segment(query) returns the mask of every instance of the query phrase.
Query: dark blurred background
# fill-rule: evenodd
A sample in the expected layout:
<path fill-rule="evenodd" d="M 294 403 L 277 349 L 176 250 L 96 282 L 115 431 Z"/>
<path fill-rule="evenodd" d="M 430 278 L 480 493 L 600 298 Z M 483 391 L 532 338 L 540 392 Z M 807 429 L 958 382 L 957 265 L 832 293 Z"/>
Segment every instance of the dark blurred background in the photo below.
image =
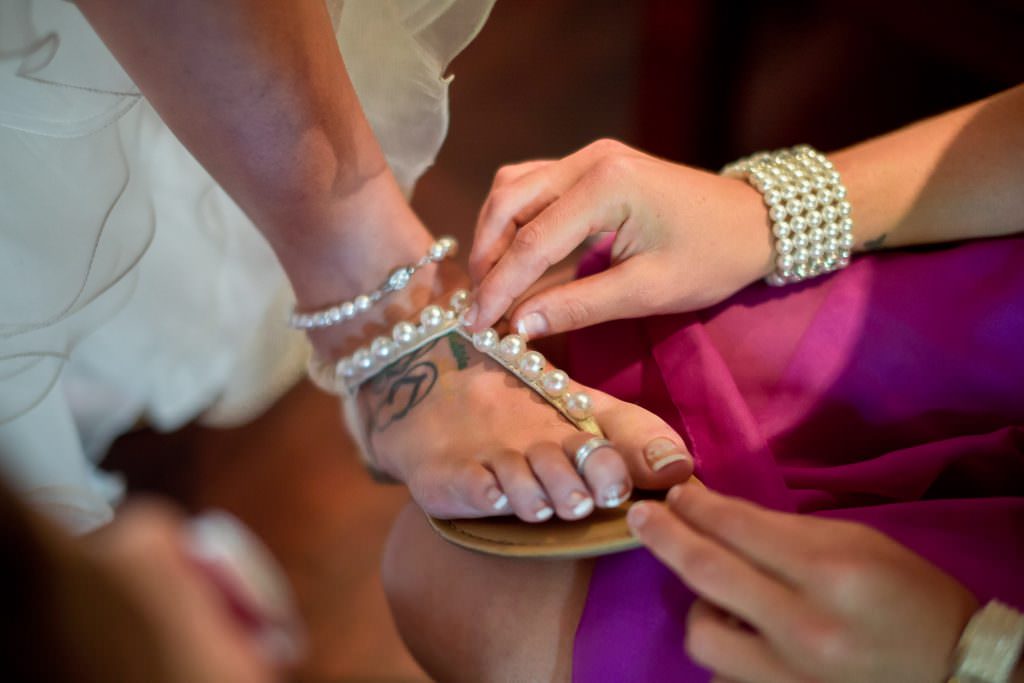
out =
<path fill-rule="evenodd" d="M 713 2 L 706 0 L 500 0 L 479 37 L 453 64 L 451 133 L 435 165 L 418 185 L 413 204 L 434 233 L 455 233 L 468 244 L 476 214 L 497 168 L 505 163 L 540 157 L 560 157 L 600 137 L 613 137 L 668 158 L 711 168 L 755 150 L 807 142 L 827 151 L 993 93 L 1024 81 L 1024 1 Z M 375 486 L 364 474 L 341 427 L 335 401 L 302 382 L 261 419 L 236 430 L 187 429 L 166 436 L 140 431 L 120 439 L 105 464 L 126 473 L 132 490 L 168 494 L 192 510 L 215 505 L 235 512 L 265 538 L 289 572 L 310 631 L 311 656 L 296 678 L 311 682 L 426 681 L 398 640 L 375 572 L 387 527 L 407 497 L 400 488 Z"/>

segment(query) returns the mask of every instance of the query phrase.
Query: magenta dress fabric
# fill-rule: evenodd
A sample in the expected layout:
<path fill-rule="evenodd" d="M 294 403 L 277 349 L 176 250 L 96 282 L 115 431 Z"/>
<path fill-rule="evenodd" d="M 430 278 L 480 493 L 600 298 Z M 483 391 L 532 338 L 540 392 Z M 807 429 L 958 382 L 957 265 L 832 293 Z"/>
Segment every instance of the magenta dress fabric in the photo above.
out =
<path fill-rule="evenodd" d="M 572 373 L 583 382 L 656 411 L 684 436 L 695 458 L 698 476 L 711 488 L 781 510 L 856 520 L 882 531 L 953 575 L 983 600 L 995 597 L 1024 608 L 1024 237 L 1012 237 L 919 252 L 894 252 L 858 258 L 844 271 L 808 284 L 776 289 L 756 284 L 711 311 L 610 323 L 574 334 L 570 342 Z M 576 637 L 573 679 L 582 683 L 609 681 L 707 681 L 710 674 L 688 660 L 683 649 L 685 614 L 694 596 L 644 549 L 598 559 Z M 607 248 L 589 254 L 582 275 L 607 267 Z"/>

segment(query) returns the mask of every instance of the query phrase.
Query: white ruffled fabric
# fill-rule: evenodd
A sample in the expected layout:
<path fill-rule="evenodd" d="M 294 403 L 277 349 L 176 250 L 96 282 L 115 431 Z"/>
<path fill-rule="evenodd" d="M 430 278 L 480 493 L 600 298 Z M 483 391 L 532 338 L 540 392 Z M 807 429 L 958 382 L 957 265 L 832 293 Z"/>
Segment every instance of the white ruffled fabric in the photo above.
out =
<path fill-rule="evenodd" d="M 282 325 L 292 300 L 284 275 L 265 241 L 233 202 L 172 135 L 72 4 L 61 0 L 0 0 L 0 469 L 17 490 L 75 531 L 86 531 L 109 520 L 120 486 L 93 466 L 116 436 L 142 420 L 159 429 L 172 430 L 197 417 L 213 425 L 235 425 L 259 414 L 299 377 L 305 355 L 303 339 Z M 495 0 L 348 0 L 327 2 L 348 71 L 396 177 L 407 192 L 433 160 L 448 129 L 446 65 L 480 30 Z"/>

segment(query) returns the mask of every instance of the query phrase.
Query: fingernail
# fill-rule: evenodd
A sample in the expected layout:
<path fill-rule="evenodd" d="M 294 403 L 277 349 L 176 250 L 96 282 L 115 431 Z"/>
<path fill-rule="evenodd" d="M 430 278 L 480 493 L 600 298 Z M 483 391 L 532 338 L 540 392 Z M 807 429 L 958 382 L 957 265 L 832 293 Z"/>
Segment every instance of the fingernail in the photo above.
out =
<path fill-rule="evenodd" d="M 544 315 L 538 312 L 533 312 L 520 319 L 516 324 L 517 333 L 529 339 L 546 334 L 549 328 L 547 319 Z"/>
<path fill-rule="evenodd" d="M 495 511 L 501 511 L 507 508 L 508 504 L 508 497 L 496 487 L 491 486 L 487 492 L 486 497 Z"/>
<path fill-rule="evenodd" d="M 536 511 L 535 516 L 537 520 L 542 522 L 549 520 L 553 516 L 554 512 L 553 508 L 549 506 L 545 505 Z"/>
<path fill-rule="evenodd" d="M 627 523 L 631 529 L 638 529 L 642 528 L 649 518 L 649 506 L 643 503 L 638 503 L 631 506 L 627 514 Z"/>
<path fill-rule="evenodd" d="M 617 507 L 629 498 L 630 491 L 629 487 L 622 483 L 617 483 L 606 488 L 602 496 L 604 507 L 609 508 Z"/>
<path fill-rule="evenodd" d="M 668 439 L 663 437 L 652 440 L 647 446 L 645 450 L 645 457 L 651 469 L 656 472 L 661 470 L 670 465 L 679 462 L 687 460 L 687 455 L 679 446 Z"/>
<path fill-rule="evenodd" d="M 479 314 L 479 305 L 474 301 L 467 310 L 462 313 L 460 319 L 464 326 L 472 326 L 476 321 Z"/>
<path fill-rule="evenodd" d="M 666 501 L 670 504 L 676 502 L 681 494 L 682 490 L 681 485 L 677 484 L 670 489 L 666 497 Z"/>
<path fill-rule="evenodd" d="M 571 513 L 573 517 L 578 518 L 583 517 L 591 513 L 594 507 L 593 499 L 579 491 L 575 491 L 570 494 L 569 501 L 571 508 Z"/>

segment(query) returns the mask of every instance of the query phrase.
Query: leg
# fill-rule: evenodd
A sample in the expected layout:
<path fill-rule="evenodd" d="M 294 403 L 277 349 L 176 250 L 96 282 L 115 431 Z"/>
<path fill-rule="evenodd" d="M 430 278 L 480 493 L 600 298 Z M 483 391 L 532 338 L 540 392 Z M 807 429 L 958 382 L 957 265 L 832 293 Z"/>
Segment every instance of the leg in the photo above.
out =
<path fill-rule="evenodd" d="M 400 633 L 415 658 L 434 679 L 445 681 L 571 681 L 573 642 L 587 592 L 592 562 L 517 560 L 474 554 L 446 543 L 429 528 L 420 510 L 411 504 L 402 511 L 391 533 L 383 560 L 383 579 L 388 599 Z"/>

